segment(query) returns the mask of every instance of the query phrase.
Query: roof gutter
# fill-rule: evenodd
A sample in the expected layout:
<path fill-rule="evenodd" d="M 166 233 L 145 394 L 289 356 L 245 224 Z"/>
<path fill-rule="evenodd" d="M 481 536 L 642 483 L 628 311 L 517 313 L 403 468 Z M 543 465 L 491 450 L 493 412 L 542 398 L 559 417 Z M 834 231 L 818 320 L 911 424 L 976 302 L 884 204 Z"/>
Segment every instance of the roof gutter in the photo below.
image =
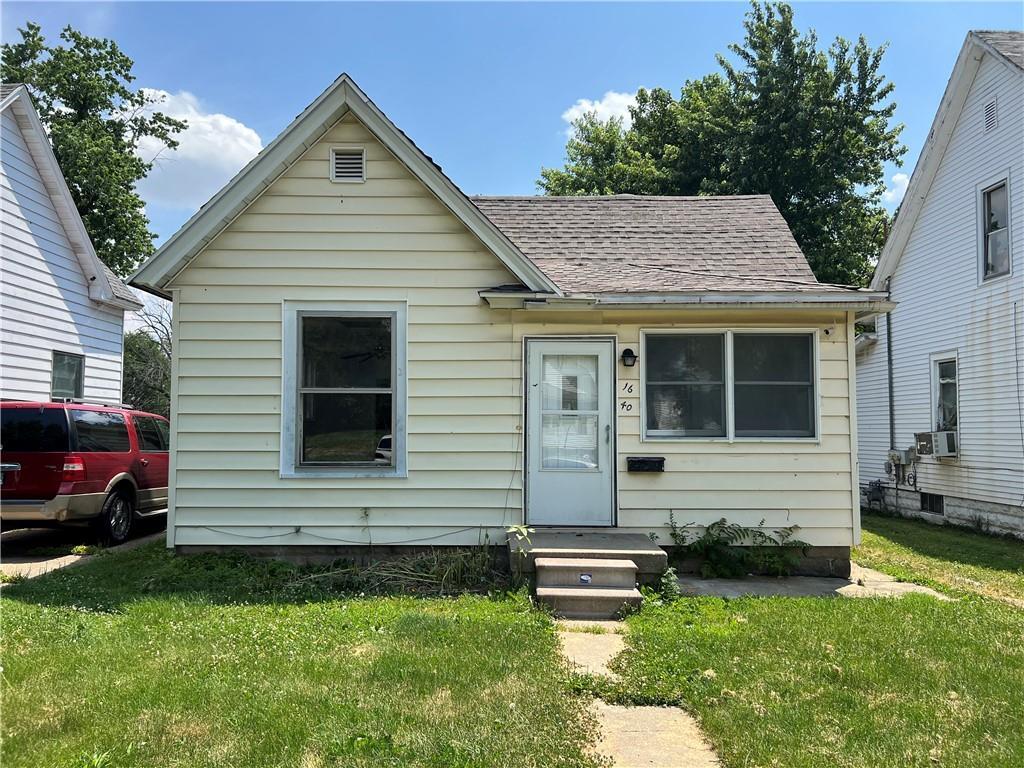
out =
<path fill-rule="evenodd" d="M 702 292 L 686 293 L 602 294 L 580 294 L 560 297 L 536 292 L 485 291 L 479 294 L 492 308 L 533 310 L 626 309 L 677 310 L 684 309 L 775 309 L 856 311 L 858 317 L 869 316 L 895 308 L 885 292 L 851 291 L 848 295 L 831 292 L 717 293 Z"/>

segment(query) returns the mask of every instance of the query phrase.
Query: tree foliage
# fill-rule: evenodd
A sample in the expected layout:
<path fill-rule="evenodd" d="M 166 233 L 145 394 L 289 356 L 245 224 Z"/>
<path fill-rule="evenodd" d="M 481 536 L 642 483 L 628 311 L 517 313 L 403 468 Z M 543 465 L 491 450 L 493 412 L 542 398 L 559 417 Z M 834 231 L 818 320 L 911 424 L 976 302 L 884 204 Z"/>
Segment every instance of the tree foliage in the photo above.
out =
<path fill-rule="evenodd" d="M 881 204 L 885 162 L 899 162 L 906 149 L 899 141 L 902 125 L 893 125 L 892 84 L 879 72 L 886 47 L 872 48 L 862 36 L 854 45 L 839 37 L 823 52 L 813 31 L 801 35 L 795 25 L 791 7 L 783 3 L 753 3 L 746 17 L 744 43 L 729 46 L 735 60 L 717 57 L 722 71 L 684 84 L 677 99 L 667 89 L 639 90 L 629 129 L 618 118 L 602 121 L 589 113 L 574 123 L 574 133 L 567 145 L 567 163 L 560 169 L 542 168 L 539 186 L 546 194 L 770 194 L 789 224 L 820 281 L 864 285 L 884 241 L 888 216 Z"/>
<path fill-rule="evenodd" d="M 122 400 L 135 408 L 169 417 L 171 372 L 171 317 L 168 309 L 162 306 L 157 308 L 147 306 L 137 314 L 144 327 L 124 334 Z"/>
<path fill-rule="evenodd" d="M 19 82 L 28 85 L 42 122 L 48 132 L 56 156 L 98 255 L 117 274 L 126 276 L 140 260 L 154 252 L 153 239 L 143 202 L 134 187 L 152 169 L 152 159 L 140 158 L 136 151 L 141 140 L 151 138 L 170 150 L 178 146 L 174 136 L 187 125 L 152 109 L 158 101 L 144 90 L 131 88 L 133 61 L 110 40 L 85 36 L 68 26 L 59 35 L 65 45 L 47 45 L 39 24 L 29 23 L 19 30 L 21 40 L 3 45 L 0 78 L 4 83 Z"/>

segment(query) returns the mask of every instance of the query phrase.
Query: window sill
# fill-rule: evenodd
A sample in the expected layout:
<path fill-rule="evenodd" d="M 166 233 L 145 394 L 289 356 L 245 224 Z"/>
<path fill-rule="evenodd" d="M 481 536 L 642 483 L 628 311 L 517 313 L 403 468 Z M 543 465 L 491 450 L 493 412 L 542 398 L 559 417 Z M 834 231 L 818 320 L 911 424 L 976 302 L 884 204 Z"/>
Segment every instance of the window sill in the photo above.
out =
<path fill-rule="evenodd" d="M 396 467 L 384 469 L 376 469 L 369 467 L 355 467 L 351 468 L 326 468 L 296 469 L 281 471 L 279 475 L 281 479 L 340 479 L 373 478 L 407 478 L 407 472 Z"/>

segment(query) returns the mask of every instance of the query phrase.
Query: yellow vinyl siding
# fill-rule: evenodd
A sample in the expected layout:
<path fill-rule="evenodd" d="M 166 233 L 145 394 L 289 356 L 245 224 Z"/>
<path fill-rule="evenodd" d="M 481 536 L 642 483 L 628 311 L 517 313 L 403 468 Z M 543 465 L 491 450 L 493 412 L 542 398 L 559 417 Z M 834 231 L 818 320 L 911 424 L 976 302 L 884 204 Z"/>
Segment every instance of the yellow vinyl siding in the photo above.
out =
<path fill-rule="evenodd" d="M 629 412 L 618 417 L 618 525 L 627 529 L 664 532 L 670 509 L 680 522 L 709 522 L 724 516 L 746 524 L 802 525 L 801 537 L 818 545 L 849 545 L 852 539 L 849 414 L 845 314 L 776 312 L 540 312 L 489 309 L 477 291 L 517 281 L 483 245 L 351 116 L 334 127 L 172 280 L 177 327 L 176 429 L 174 543 L 179 544 L 323 544 L 362 542 L 477 543 L 485 530 L 492 542 L 501 539 L 503 527 L 522 521 L 522 356 L 524 335 L 610 334 L 640 353 L 640 330 L 668 325 L 723 327 L 830 327 L 832 336 L 821 335 L 821 437 L 817 442 L 640 442 L 639 368 L 616 367 L 619 380 L 635 379 Z M 282 478 L 279 473 L 282 371 L 282 303 L 314 300 L 407 302 L 408 477 Z M 367 179 L 363 184 L 333 184 L 327 179 L 329 147 L 354 144 L 366 147 Z M 627 455 L 665 455 L 664 475 L 632 475 L 624 472 Z"/>

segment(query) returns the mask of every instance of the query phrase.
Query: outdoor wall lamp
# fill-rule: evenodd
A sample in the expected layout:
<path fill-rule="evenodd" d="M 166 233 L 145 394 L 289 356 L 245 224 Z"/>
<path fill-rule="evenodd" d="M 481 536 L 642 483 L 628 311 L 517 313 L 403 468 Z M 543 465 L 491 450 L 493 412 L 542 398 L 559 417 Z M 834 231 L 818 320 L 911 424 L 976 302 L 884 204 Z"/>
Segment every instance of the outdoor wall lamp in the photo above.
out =
<path fill-rule="evenodd" d="M 624 366 L 629 367 L 635 366 L 638 358 L 635 352 L 630 348 L 622 349 L 621 360 Z"/>

